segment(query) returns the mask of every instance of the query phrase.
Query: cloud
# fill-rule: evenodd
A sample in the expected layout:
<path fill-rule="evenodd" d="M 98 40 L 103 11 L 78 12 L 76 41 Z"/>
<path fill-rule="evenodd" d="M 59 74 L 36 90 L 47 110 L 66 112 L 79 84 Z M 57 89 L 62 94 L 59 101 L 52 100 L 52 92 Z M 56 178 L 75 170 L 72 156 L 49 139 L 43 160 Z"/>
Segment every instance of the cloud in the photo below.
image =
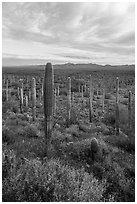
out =
<path fill-rule="evenodd" d="M 99 60 L 95 63 L 104 63 L 108 64 L 108 62 L 113 63 L 115 57 L 119 57 L 119 62 L 124 63 L 123 56 L 130 56 L 134 64 L 135 38 L 135 3 L 108 3 L 74 2 L 66 2 L 62 3 L 54 2 L 43 2 L 11 3 L 3 2 L 2 6 L 3 48 L 3 52 L 16 54 L 19 53 L 23 56 L 25 54 L 29 56 L 36 56 L 39 52 L 41 57 L 44 51 L 46 56 L 51 55 L 57 60 L 74 60 L 78 62 L 82 60 L 85 62 Z M 16 49 L 12 46 L 16 43 Z"/>

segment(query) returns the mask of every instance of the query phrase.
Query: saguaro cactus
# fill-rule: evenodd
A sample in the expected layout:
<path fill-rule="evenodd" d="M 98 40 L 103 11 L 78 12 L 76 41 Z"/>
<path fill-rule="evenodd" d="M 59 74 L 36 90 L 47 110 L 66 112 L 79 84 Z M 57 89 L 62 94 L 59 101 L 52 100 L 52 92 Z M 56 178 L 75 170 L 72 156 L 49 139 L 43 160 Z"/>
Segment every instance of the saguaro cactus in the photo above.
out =
<path fill-rule="evenodd" d="M 8 86 L 8 78 L 6 81 L 6 100 L 7 102 L 9 98 L 9 94 L 8 91 L 9 93 Z"/>
<path fill-rule="evenodd" d="M 47 157 L 49 156 L 48 151 L 50 146 L 50 142 L 52 131 L 52 127 L 53 113 L 54 97 L 54 77 L 53 68 L 51 63 L 47 63 L 45 69 L 45 73 L 43 87 L 43 92 L 44 108 L 45 124 L 45 139 L 46 145 L 45 152 Z"/>
<path fill-rule="evenodd" d="M 68 122 L 70 125 L 71 113 L 71 79 L 72 78 L 68 77 Z"/>
<path fill-rule="evenodd" d="M 74 94 L 76 93 L 72 92 L 72 102 L 74 105 L 74 101 L 75 95 Z"/>
<path fill-rule="evenodd" d="M 104 104 L 105 94 L 105 89 L 103 87 L 102 92 L 102 111 L 104 114 L 104 106 L 105 108 Z"/>
<path fill-rule="evenodd" d="M 56 99 L 57 91 L 55 87 L 54 94 L 54 116 L 56 112 Z"/>
<path fill-rule="evenodd" d="M 28 96 L 26 94 L 25 99 L 25 104 L 28 109 Z"/>
<path fill-rule="evenodd" d="M 82 84 L 81 91 L 82 101 L 83 103 L 83 86 Z"/>
<path fill-rule="evenodd" d="M 32 78 L 32 107 L 33 121 L 37 120 L 36 119 L 36 82 L 35 78 Z"/>
<path fill-rule="evenodd" d="M 90 122 L 92 122 L 93 112 L 93 108 L 92 104 L 93 98 L 93 92 L 92 79 L 91 75 L 90 74 L 89 88 L 90 95 L 89 98 L 89 118 Z"/>
<path fill-rule="evenodd" d="M 119 133 L 119 79 L 117 76 L 116 81 L 116 121 L 115 121 L 116 135 L 120 134 Z"/>
<path fill-rule="evenodd" d="M 129 92 L 128 105 L 128 122 L 129 130 L 131 130 L 131 94 L 132 94 L 130 90 Z"/>
<path fill-rule="evenodd" d="M 84 93 L 86 93 L 87 88 L 85 83 L 84 88 Z"/>
<path fill-rule="evenodd" d="M 20 89 L 20 98 L 19 96 L 20 102 L 20 112 L 23 113 L 23 91 L 21 87 Z"/>
<path fill-rule="evenodd" d="M 57 93 L 58 97 L 60 94 L 60 89 L 58 84 Z"/>

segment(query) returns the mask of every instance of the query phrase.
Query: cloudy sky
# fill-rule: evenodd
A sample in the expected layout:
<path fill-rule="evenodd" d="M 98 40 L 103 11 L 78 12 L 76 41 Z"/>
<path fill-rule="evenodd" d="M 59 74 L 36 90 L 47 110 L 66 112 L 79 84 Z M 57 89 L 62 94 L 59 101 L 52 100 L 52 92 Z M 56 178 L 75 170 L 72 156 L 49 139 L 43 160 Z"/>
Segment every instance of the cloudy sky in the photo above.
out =
<path fill-rule="evenodd" d="M 2 5 L 2 56 L 3 54 L 2 63 L 4 65 L 38 64 L 45 64 L 48 60 L 54 64 L 57 63 L 86 63 L 109 64 L 131 64 L 135 63 L 135 3 L 108 3 L 82 2 L 78 3 L 70 2 L 51 2 L 53 3 L 45 2 L 39 3 L 35 2 L 17 3 L 9 2 L 11 3 L 3 2 Z"/>

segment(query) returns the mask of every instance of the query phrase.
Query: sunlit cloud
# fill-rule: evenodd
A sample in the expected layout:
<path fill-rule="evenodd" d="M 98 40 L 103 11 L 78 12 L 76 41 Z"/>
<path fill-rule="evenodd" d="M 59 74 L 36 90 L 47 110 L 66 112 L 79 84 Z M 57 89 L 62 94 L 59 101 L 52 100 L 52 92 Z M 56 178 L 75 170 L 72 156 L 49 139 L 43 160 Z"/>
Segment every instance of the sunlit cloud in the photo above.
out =
<path fill-rule="evenodd" d="M 65 63 L 69 62 L 76 63 L 87 63 L 110 64 L 129 64 L 134 63 L 135 59 L 135 3 L 96 3 L 90 2 L 86 3 L 82 2 L 78 3 L 70 2 L 60 3 L 56 2 L 28 3 L 10 3 L 4 2 L 2 5 L 2 22 L 3 58 L 4 58 L 3 62 L 6 63 L 7 55 L 11 59 L 11 63 L 14 63 L 15 58 L 22 60 L 29 59 L 31 64 L 31 59 L 43 63 L 43 61 L 50 61 L 54 63 Z"/>

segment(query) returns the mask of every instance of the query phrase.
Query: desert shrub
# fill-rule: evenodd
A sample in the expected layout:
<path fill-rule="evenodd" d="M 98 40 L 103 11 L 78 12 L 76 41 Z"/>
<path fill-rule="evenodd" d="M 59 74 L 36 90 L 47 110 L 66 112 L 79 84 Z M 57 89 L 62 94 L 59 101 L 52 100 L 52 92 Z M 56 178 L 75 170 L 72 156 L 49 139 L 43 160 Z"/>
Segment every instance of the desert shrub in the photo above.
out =
<path fill-rule="evenodd" d="M 89 92 L 84 92 L 83 96 L 89 98 Z"/>
<path fill-rule="evenodd" d="M 121 103 L 125 105 L 128 105 L 128 99 L 125 99 L 125 98 L 121 100 Z"/>
<path fill-rule="evenodd" d="M 72 136 L 76 137 L 80 136 L 79 135 L 78 131 L 79 129 L 77 125 L 71 125 L 70 127 L 66 129 L 66 132 L 71 134 Z"/>
<path fill-rule="evenodd" d="M 105 95 L 105 99 L 111 99 L 111 94 L 110 93 L 106 93 Z"/>
<path fill-rule="evenodd" d="M 17 101 L 15 100 L 10 100 L 5 102 L 4 102 L 2 106 L 2 114 L 4 114 L 9 110 L 16 113 L 17 111 L 18 113 L 18 109 L 19 105 Z"/>
<path fill-rule="evenodd" d="M 12 172 L 12 171 L 16 166 L 16 158 L 15 154 L 13 150 L 10 150 L 6 144 L 3 144 L 2 147 L 2 179 L 6 179 L 5 178 L 10 176 Z"/>
<path fill-rule="evenodd" d="M 103 121 L 106 125 L 110 125 L 114 126 L 115 124 L 115 113 L 113 112 L 108 112 L 104 114 L 104 118 L 102 119 L 102 123 Z"/>
<path fill-rule="evenodd" d="M 54 145 L 58 145 L 65 141 L 66 142 L 72 141 L 73 139 L 71 135 L 71 134 L 64 133 L 66 134 L 64 134 L 57 130 L 55 130 L 52 135 L 52 139 L 51 137 L 52 142 Z"/>
<path fill-rule="evenodd" d="M 60 95 L 62 95 L 67 96 L 68 92 L 69 91 L 65 88 L 61 88 L 63 89 L 60 89 Z"/>
<path fill-rule="evenodd" d="M 35 125 L 36 124 L 28 124 L 27 126 L 22 128 L 19 133 L 21 135 L 25 137 L 30 137 L 28 138 L 34 137 L 38 137 L 40 133 Z"/>
<path fill-rule="evenodd" d="M 124 98 L 128 98 L 129 96 L 130 95 L 126 92 L 125 94 L 124 92 Z"/>
<path fill-rule="evenodd" d="M 63 165 L 59 160 L 50 160 L 43 164 L 37 159 L 28 161 L 23 165 L 13 174 L 7 179 L 4 180 L 3 185 L 3 201 L 17 202 L 39 202 L 65 202 L 70 201 L 68 202 L 76 201 L 80 202 L 81 201 L 85 202 L 94 201 L 101 201 L 103 193 L 105 189 L 105 181 L 99 182 L 95 179 L 92 174 L 85 173 L 84 169 L 77 170 L 67 165 Z"/>
<path fill-rule="evenodd" d="M 116 146 L 119 148 L 120 148 L 130 153 L 134 153 L 135 151 L 135 138 L 133 137 L 128 138 L 120 136 L 114 136 L 113 134 L 113 137 L 111 137 L 108 139 L 107 140 L 111 145 Z"/>
<path fill-rule="evenodd" d="M 11 144 L 15 142 L 14 132 L 8 128 L 8 127 L 4 125 L 2 128 L 2 142 L 4 143 Z"/>
<path fill-rule="evenodd" d="M 2 102 L 5 102 L 6 100 L 6 95 L 5 91 L 2 90 Z"/>

